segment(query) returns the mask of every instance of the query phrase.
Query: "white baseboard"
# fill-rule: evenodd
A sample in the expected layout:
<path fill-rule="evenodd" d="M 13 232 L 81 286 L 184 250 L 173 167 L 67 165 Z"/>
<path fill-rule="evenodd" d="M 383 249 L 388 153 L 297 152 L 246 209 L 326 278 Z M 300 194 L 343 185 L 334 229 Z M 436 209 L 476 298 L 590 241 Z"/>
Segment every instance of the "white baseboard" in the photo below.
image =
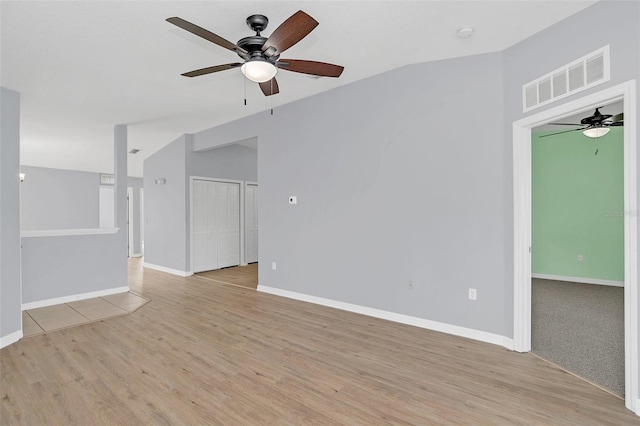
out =
<path fill-rule="evenodd" d="M 143 262 L 143 267 L 152 269 L 183 277 L 187 277 L 193 275 L 193 272 L 189 271 L 182 271 L 175 269 L 169 268 L 162 266 L 152 264 L 145 262 Z"/>
<path fill-rule="evenodd" d="M 137 257 L 142 257 L 142 254 L 140 253 L 133 253 L 132 256 L 129 257 L 139 258 Z"/>
<path fill-rule="evenodd" d="M 559 276 L 557 275 L 543 274 L 531 273 L 532 278 L 551 280 L 571 282 L 609 286 L 624 287 L 624 281 L 617 281 L 611 280 L 597 279 L 578 277 Z"/>
<path fill-rule="evenodd" d="M 123 287 L 119 287 L 108 289 L 85 293 L 48 299 L 34 302 L 24 303 L 22 305 L 22 311 L 26 310 L 55 305 L 71 302 L 93 298 L 105 296 L 113 294 L 128 292 L 130 287 L 124 285 Z"/>
<path fill-rule="evenodd" d="M 266 286 L 258 285 L 257 290 L 261 292 L 303 301 L 339 309 L 409 325 L 459 336 L 494 344 L 499 345 L 511 350 L 514 348 L 513 340 L 504 336 L 468 328 L 424 319 L 363 306 L 323 298 Z"/>
<path fill-rule="evenodd" d="M 23 333 L 22 329 L 12 333 L 8 335 L 1 337 L 0 338 L 0 349 L 10 345 L 16 342 L 22 338 L 23 337 Z"/>

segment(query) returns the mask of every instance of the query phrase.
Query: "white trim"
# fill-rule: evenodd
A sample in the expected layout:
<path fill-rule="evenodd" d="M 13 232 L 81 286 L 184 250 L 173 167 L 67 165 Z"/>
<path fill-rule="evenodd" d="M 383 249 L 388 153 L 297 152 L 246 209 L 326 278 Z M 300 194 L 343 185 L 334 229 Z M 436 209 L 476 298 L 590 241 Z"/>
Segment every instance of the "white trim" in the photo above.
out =
<path fill-rule="evenodd" d="M 247 213 L 246 208 L 246 201 L 247 187 L 250 185 L 258 187 L 258 182 L 250 181 L 245 181 L 244 184 L 244 192 L 245 202 L 244 207 L 243 214 L 244 242 L 244 248 L 243 252 L 244 256 L 244 262 L 241 266 L 247 266 L 248 264 L 246 257 L 246 217 Z M 258 242 L 259 240 L 259 234 L 258 236 Z M 258 219 L 258 224 L 259 222 L 259 217 Z M 258 212 L 259 214 L 259 210 L 258 208 Z"/>
<path fill-rule="evenodd" d="M 1 349 L 14 343 L 21 339 L 23 337 L 23 333 L 22 329 L 2 337 L 0 337 L 0 349 Z"/>
<path fill-rule="evenodd" d="M 578 277 L 560 276 L 556 275 L 542 274 L 532 273 L 531 276 L 533 278 L 549 280 L 563 281 L 568 282 L 572 282 L 584 284 L 591 284 L 609 286 L 620 287 L 624 287 L 624 281 L 607 280 L 601 279 Z"/>
<path fill-rule="evenodd" d="M 187 277 L 193 275 L 193 272 L 189 271 L 182 271 L 158 265 L 151 264 L 146 262 L 143 262 L 143 267 L 156 270 L 159 271 L 183 277 Z"/>
<path fill-rule="evenodd" d="M 508 349 L 513 349 L 513 340 L 500 335 L 464 327 L 429 320 L 421 318 L 348 303 L 333 300 L 290 291 L 262 285 L 258 285 L 257 290 L 261 292 L 320 305 L 356 313 L 431 330 L 503 346 Z"/>
<path fill-rule="evenodd" d="M 72 229 L 50 230 L 33 230 L 21 231 L 21 238 L 40 237 L 67 236 L 86 235 L 93 235 L 116 234 L 119 230 L 119 228 L 93 228 L 89 229 Z"/>
<path fill-rule="evenodd" d="M 239 266 L 246 266 L 245 257 L 245 218 L 243 213 L 245 206 L 245 188 L 244 181 L 238 180 L 215 178 L 196 176 L 190 176 L 189 179 L 189 234 L 189 266 L 191 271 L 194 271 L 193 262 L 193 186 L 194 180 L 202 180 L 216 182 L 239 184 L 239 216 L 240 214 L 239 221 L 240 230 L 239 237 L 240 238 L 239 245 L 240 253 Z"/>
<path fill-rule="evenodd" d="M 638 336 L 638 270 L 637 197 L 638 185 L 636 171 L 637 163 L 637 119 L 636 80 L 626 82 L 560 105 L 519 120 L 513 123 L 514 254 L 514 346 L 517 351 L 524 352 L 529 351 L 531 346 L 531 257 L 530 253 L 531 235 L 531 128 L 603 105 L 616 101 L 623 100 L 624 116 L 629 118 L 623 127 L 624 141 L 624 208 L 626 213 L 624 219 L 624 243 L 625 293 L 624 297 L 625 315 L 625 407 L 638 414 L 638 369 L 639 359 Z"/>
<path fill-rule="evenodd" d="M 82 300 L 100 297 L 115 294 L 129 292 L 129 287 L 127 286 L 114 288 L 73 295 L 54 298 L 33 302 L 23 303 L 22 308 L 23 311 L 27 310 L 72 302 Z"/>
<path fill-rule="evenodd" d="M 639 398 L 636 402 L 636 407 L 635 414 L 639 416 L 640 416 L 640 400 Z"/>

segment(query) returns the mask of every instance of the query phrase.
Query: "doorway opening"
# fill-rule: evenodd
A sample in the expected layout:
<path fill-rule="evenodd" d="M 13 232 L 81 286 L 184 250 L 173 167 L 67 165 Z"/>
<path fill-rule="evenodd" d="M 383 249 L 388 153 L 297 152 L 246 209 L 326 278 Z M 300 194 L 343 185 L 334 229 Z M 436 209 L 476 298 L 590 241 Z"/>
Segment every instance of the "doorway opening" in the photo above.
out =
<path fill-rule="evenodd" d="M 513 123 L 514 260 L 514 350 L 528 353 L 531 349 L 531 280 L 532 276 L 531 249 L 531 129 L 550 122 L 562 119 L 585 110 L 594 109 L 602 105 L 622 100 L 624 105 L 624 115 L 627 119 L 623 129 L 624 229 L 624 318 L 625 362 L 625 406 L 640 416 L 640 409 L 638 401 L 638 306 L 637 195 L 638 185 L 636 172 L 637 166 L 637 124 L 636 81 L 632 80 L 527 117 Z"/>
<path fill-rule="evenodd" d="M 593 118 L 594 110 L 588 110 L 574 116 L 565 118 L 559 123 L 552 123 L 532 129 L 532 291 L 532 332 L 531 352 L 536 355 L 624 399 L 624 297 L 623 188 L 623 139 L 621 121 L 614 126 L 600 128 L 609 131 L 597 138 L 588 138 L 581 130 L 586 126 L 579 124 L 585 117 Z M 619 101 L 599 108 L 600 113 L 611 118 L 622 112 L 623 102 Z"/>

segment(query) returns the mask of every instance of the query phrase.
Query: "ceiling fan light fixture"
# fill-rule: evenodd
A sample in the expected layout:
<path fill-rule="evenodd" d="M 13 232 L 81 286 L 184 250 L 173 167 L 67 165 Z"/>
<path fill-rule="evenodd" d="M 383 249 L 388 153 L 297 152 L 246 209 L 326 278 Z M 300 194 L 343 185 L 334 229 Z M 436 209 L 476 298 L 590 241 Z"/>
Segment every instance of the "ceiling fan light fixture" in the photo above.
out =
<path fill-rule="evenodd" d="M 603 136 L 610 132 L 610 128 L 606 127 L 594 127 L 584 130 L 583 133 L 584 135 L 591 138 L 598 138 Z"/>
<path fill-rule="evenodd" d="M 271 63 L 263 59 L 252 59 L 242 64 L 241 69 L 242 73 L 250 80 L 255 82 L 260 83 L 266 82 L 270 80 L 275 76 L 277 72 L 277 68 Z"/>

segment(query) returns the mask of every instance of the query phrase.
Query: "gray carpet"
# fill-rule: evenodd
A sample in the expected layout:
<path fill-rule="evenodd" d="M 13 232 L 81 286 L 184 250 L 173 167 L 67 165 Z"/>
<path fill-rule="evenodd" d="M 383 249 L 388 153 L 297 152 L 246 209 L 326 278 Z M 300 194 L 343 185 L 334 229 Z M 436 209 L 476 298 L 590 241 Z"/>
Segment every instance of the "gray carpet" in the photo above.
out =
<path fill-rule="evenodd" d="M 533 279 L 532 284 L 532 352 L 580 376 L 608 389 L 617 395 L 624 396 L 624 288 L 617 287 Z"/>

